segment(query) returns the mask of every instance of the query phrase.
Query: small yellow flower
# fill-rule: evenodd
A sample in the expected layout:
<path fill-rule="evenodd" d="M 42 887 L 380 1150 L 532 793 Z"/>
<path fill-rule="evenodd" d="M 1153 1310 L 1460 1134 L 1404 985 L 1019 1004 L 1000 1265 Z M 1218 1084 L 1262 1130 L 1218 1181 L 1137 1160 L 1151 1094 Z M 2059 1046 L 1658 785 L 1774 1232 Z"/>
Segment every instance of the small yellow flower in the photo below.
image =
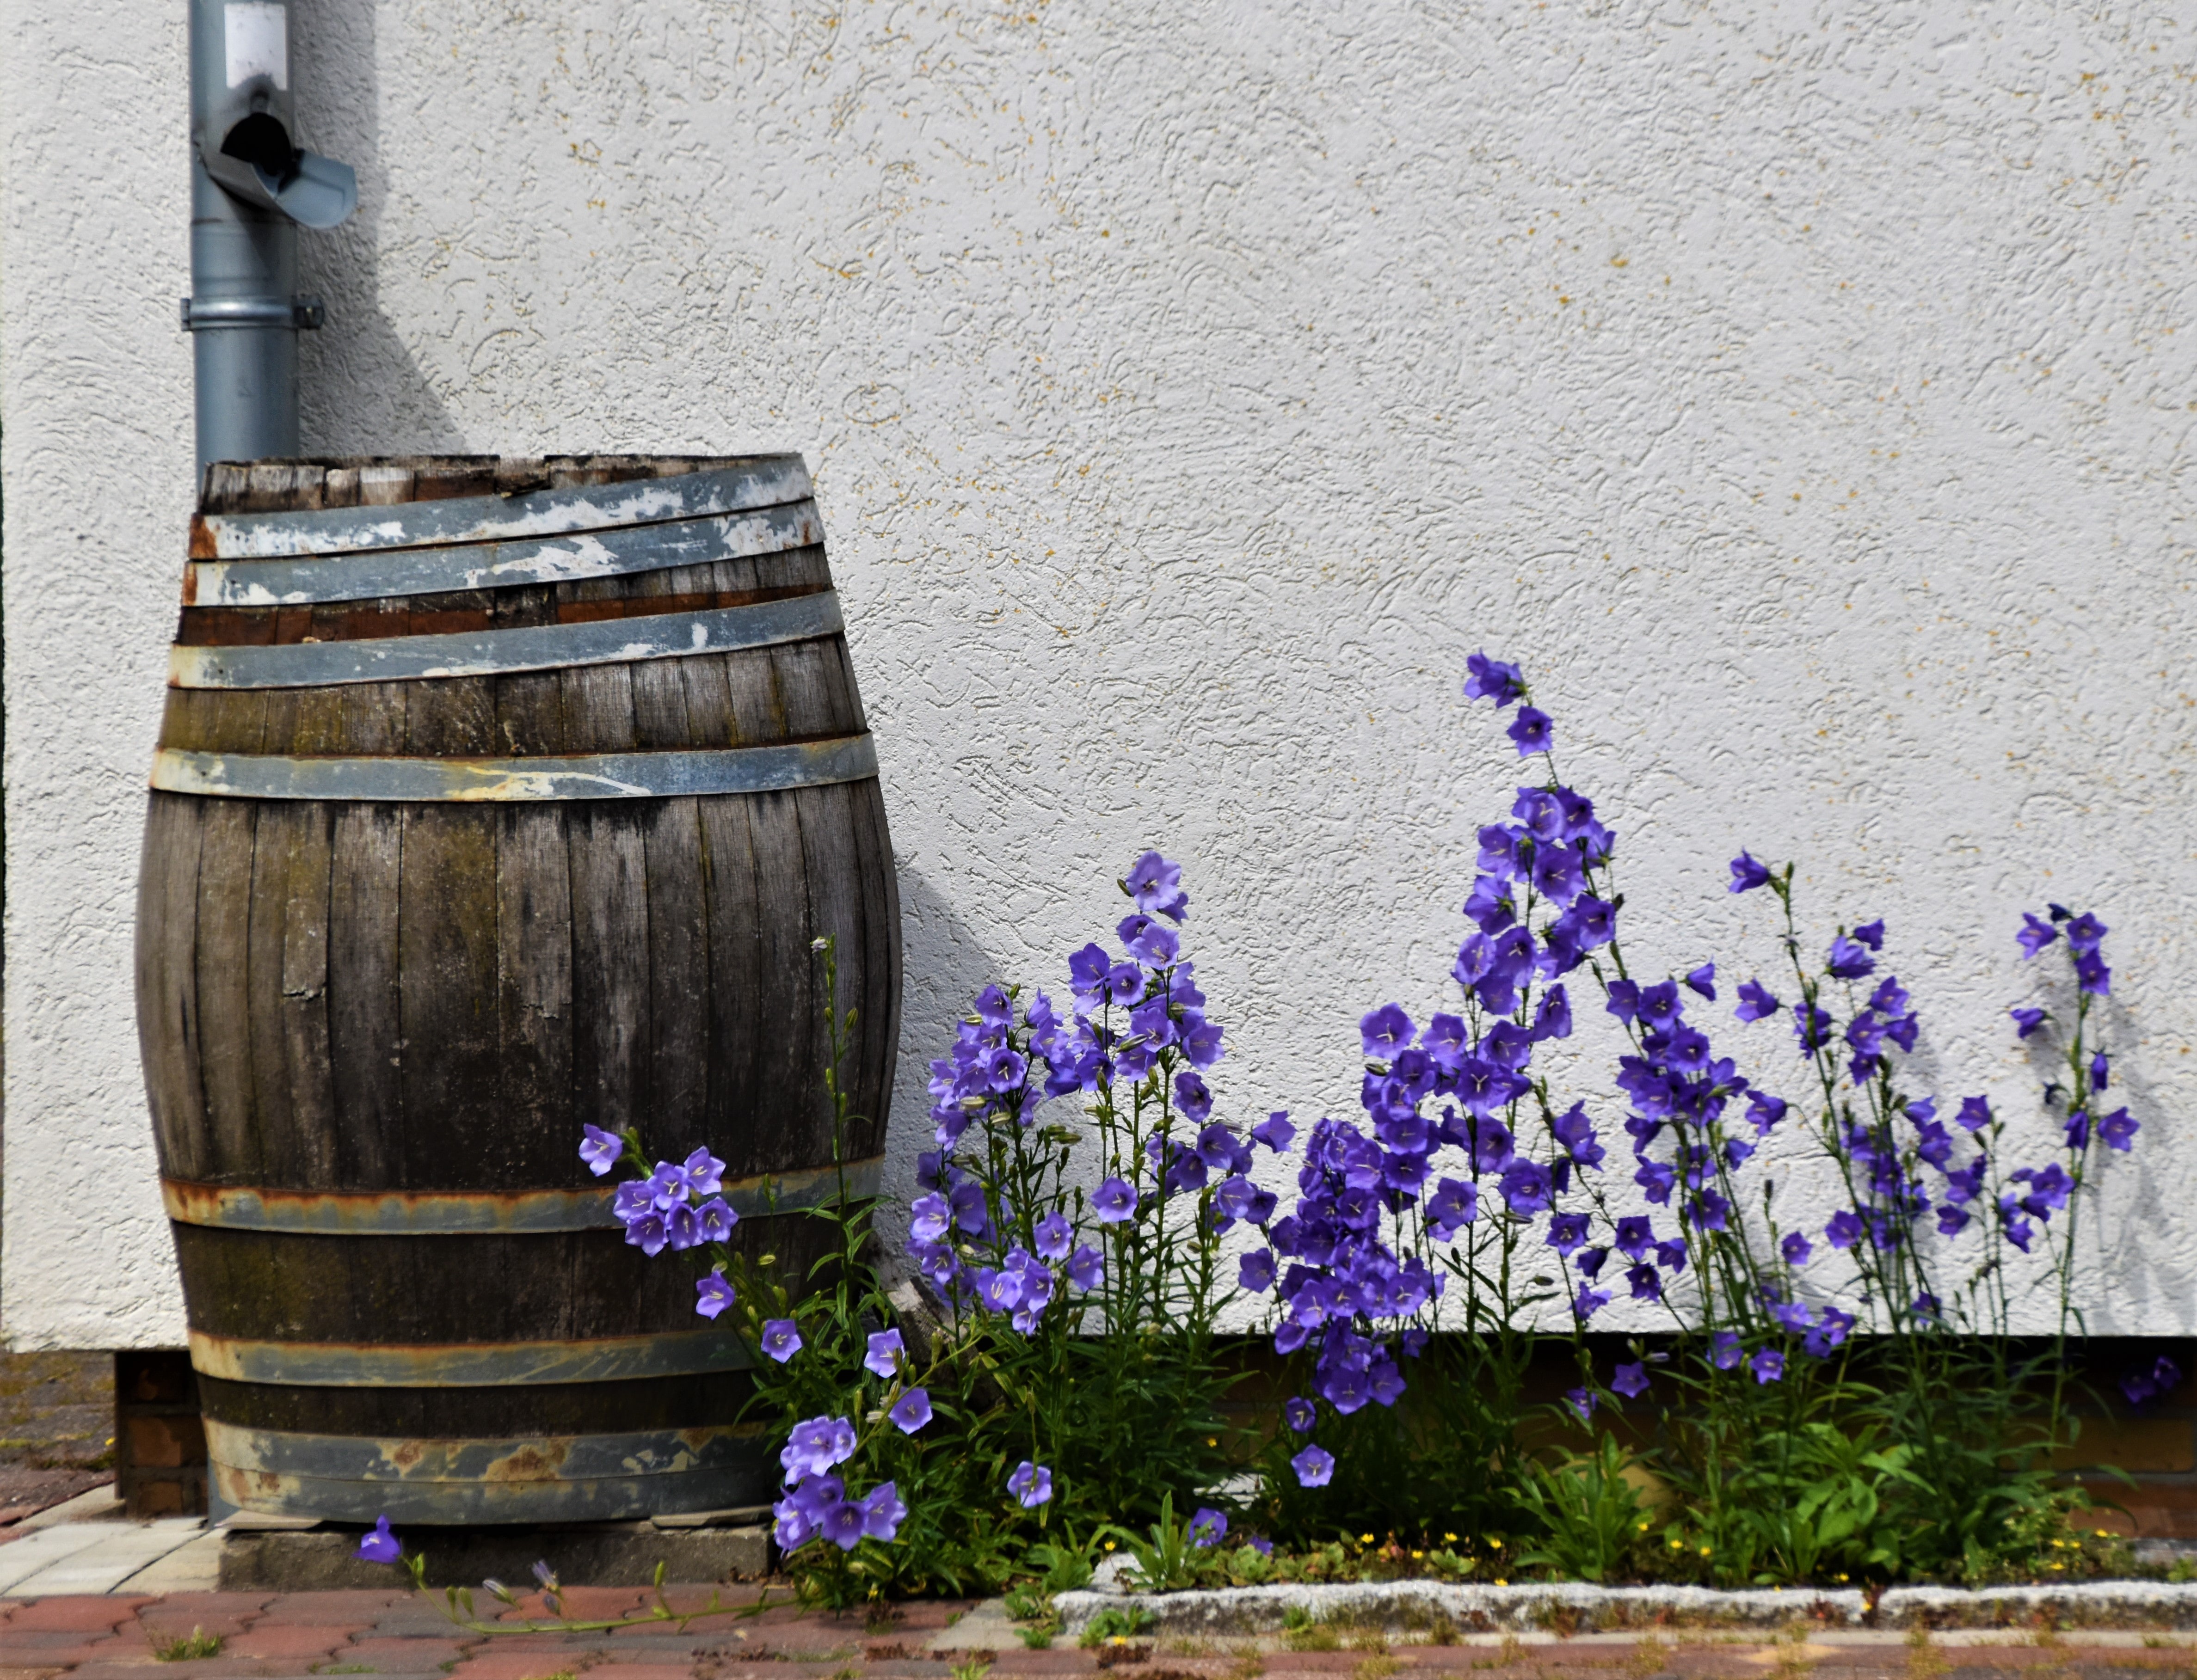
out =
<path fill-rule="evenodd" d="M 1413 1550 L 1411 1554 L 1412 1557 L 1415 1559 L 1422 1559 L 1424 1555 L 1424 1551 L 1418 1550 Z"/>
<path fill-rule="evenodd" d="M 1668 1543 L 1671 1549 L 1674 1550 L 1683 1550 L 1684 1543 L 1681 1538 L 1673 1537 Z"/>
<path fill-rule="evenodd" d="M 2094 1531 L 2096 1538 L 2111 1538 L 2110 1532 L 2101 1528 Z"/>
<path fill-rule="evenodd" d="M 1208 1447 L 1217 1447 L 1218 1443 L 1217 1438 L 1209 1437 L 1207 1442 Z"/>
<path fill-rule="evenodd" d="M 1110 1540 L 1105 1543 L 1105 1550 L 1111 1552 L 1116 1549 L 1116 1543 Z"/>
<path fill-rule="evenodd" d="M 1443 1538 L 1446 1543 L 1454 1543 L 1458 1539 L 1458 1536 L 1454 1532 L 1445 1532 Z"/>
<path fill-rule="evenodd" d="M 1648 1532 L 1651 1526 L 1651 1522 L 1643 1520 L 1638 1526 L 1638 1532 Z"/>
<path fill-rule="evenodd" d="M 1705 1544 L 1699 1548 L 1700 1555 L 1705 1558 L 1712 1555 L 1712 1547 Z"/>
<path fill-rule="evenodd" d="M 1361 1534 L 1359 1538 L 1361 1544 L 1372 1544 L 1375 1538 L 1374 1535 L 1369 1532 Z"/>
<path fill-rule="evenodd" d="M 1499 1587 L 1506 1587 L 1510 1585 L 1510 1582 L 1498 1579 L 1494 1584 Z"/>
<path fill-rule="evenodd" d="M 1835 1581 L 1840 1584 L 1846 1584 L 1850 1579 L 1847 1574 L 1840 1573 L 1835 1577 Z"/>

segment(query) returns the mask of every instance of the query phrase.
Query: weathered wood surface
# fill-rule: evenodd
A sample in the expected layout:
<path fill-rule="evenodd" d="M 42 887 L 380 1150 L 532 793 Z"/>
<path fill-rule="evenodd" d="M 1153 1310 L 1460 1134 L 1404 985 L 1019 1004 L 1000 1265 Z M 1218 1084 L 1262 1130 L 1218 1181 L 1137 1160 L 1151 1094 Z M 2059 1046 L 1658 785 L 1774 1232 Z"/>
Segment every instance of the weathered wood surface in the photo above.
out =
<path fill-rule="evenodd" d="M 594 1184 L 576 1152 L 582 1123 L 638 1127 L 657 1156 L 709 1147 L 736 1177 L 816 1166 L 830 1153 L 814 938 L 838 938 L 842 1005 L 860 1008 L 848 1073 L 859 1121 L 851 1153 L 879 1152 L 896 1048 L 901 965 L 897 901 L 882 797 L 874 778 L 743 795 L 475 804 L 151 796 L 139 901 L 138 991 L 147 1086 L 165 1175 L 196 1183 L 299 1190 L 510 1193 Z M 171 690 L 159 744 L 179 751 L 310 758 L 555 758 L 768 747 L 864 735 L 867 722 L 840 632 L 795 641 L 662 659 L 288 689 Z M 695 1329 L 692 1266 L 626 1248 L 615 1231 L 347 1237 L 176 1225 L 192 1327 L 243 1341 L 386 1344 L 545 1341 Z M 641 618 L 711 603 L 809 596 L 832 586 L 823 548 L 814 543 L 643 571 L 495 588 L 280 607 L 189 606 L 178 639 L 197 647 L 286 646 Z M 208 1414 L 258 1429 L 457 1436 L 681 1427 L 728 1418 L 748 1378 L 721 1372 L 643 1382 L 362 1392 L 207 1380 Z M 519 464 L 466 460 L 257 465 L 209 470 L 207 514 L 355 507 L 668 476 L 683 463 L 577 458 Z M 747 1219 L 740 1239 L 798 1266 L 820 1237 L 817 1220 Z"/>

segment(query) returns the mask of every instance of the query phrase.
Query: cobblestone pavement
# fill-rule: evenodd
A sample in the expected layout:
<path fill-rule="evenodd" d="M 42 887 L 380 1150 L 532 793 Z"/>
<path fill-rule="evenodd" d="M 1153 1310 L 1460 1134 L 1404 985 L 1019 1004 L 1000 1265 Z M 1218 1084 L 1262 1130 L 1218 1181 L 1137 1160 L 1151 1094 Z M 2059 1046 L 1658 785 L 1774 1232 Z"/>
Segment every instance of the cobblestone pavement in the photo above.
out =
<path fill-rule="evenodd" d="M 677 1632 L 659 1623 L 606 1633 L 480 1633 L 453 1628 L 431 1601 L 400 1592 L 188 1593 L 149 1596 L 61 1596 L 0 1602 L 0 1680 L 241 1680 L 248 1676 L 372 1675 L 400 1680 L 558 1680 L 592 1673 L 600 1680 L 1019 1680 L 1116 1670 L 1110 1680 L 1252 1680 L 1256 1677 L 1384 1680 L 1419 1670 L 1505 1680 L 1928 1680 L 1989 1672 L 2119 1680 L 2190 1674 L 2197 1635 L 2132 1633 L 1943 1633 L 1922 1646 L 1898 1633 L 1818 1633 L 1806 1645 L 1678 1630 L 1647 1640 L 1633 1636 L 1467 1637 L 1450 1645 L 1386 1645 L 1369 1637 L 1343 1649 L 1290 1650 L 1276 1641 L 1183 1642 L 1028 1650 L 994 1605 L 925 1602 L 899 1607 L 888 1622 L 801 1613 L 789 1605 L 745 1618 L 714 1617 Z M 565 1614 L 577 1619 L 615 1616 L 647 1601 L 641 1590 L 577 1588 L 566 1593 Z M 217 1654 L 163 1662 L 162 1649 L 194 1632 L 221 1642 Z M 699 1608 L 710 1588 L 672 1588 L 674 1608 Z M 724 1588 L 727 1601 L 752 1607 L 758 1588 Z"/>

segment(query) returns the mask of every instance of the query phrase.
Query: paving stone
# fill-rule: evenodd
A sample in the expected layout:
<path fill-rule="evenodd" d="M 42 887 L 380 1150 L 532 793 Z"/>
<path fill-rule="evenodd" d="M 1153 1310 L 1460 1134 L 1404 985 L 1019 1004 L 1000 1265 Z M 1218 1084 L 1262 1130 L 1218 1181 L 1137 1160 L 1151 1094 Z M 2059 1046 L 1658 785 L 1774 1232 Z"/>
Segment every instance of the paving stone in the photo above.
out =
<path fill-rule="evenodd" d="M 261 1613 L 274 1595 L 264 1592 L 228 1592 L 208 1590 L 164 1594 L 145 1603 L 140 1611 L 141 1618 L 193 1618 L 203 1620 L 217 1617 L 256 1617 Z"/>
<path fill-rule="evenodd" d="M 255 1619 L 250 1613 L 223 1614 L 208 1612 L 171 1611 L 164 1606 L 150 1608 L 138 1618 L 137 1625 L 150 1642 L 165 1642 L 199 1632 L 226 1639 L 241 1636 Z"/>
<path fill-rule="evenodd" d="M 433 1602 L 414 1597 L 373 1616 L 369 1628 L 376 1636 L 401 1637 L 414 1634 L 459 1637 L 474 1637 L 455 1633 L 454 1625 L 443 1613 L 439 1599 Z"/>
<path fill-rule="evenodd" d="M 83 1631 L 113 1629 L 134 1618 L 150 1598 L 113 1596 L 73 1596 L 50 1597 L 21 1605 L 7 1624 L 6 1632 L 57 1630 Z"/>
<path fill-rule="evenodd" d="M 590 1673 L 601 1674 L 607 1669 L 613 1670 L 618 1680 L 693 1680 L 695 1668 L 693 1663 L 671 1663 L 657 1660 L 627 1662 L 614 1660 L 610 1663 L 592 1670 Z"/>
<path fill-rule="evenodd" d="M 223 1657 L 270 1659 L 322 1657 L 349 1647 L 354 1634 L 364 1631 L 364 1625 L 357 1622 L 310 1626 L 294 1624 L 262 1622 L 224 1645 Z"/>
<path fill-rule="evenodd" d="M 400 1638 L 369 1632 L 356 1637 L 350 1645 L 333 1654 L 334 1662 L 343 1665 L 369 1665 L 378 1672 L 408 1669 L 426 1671 L 438 1669 L 442 1664 L 460 1660 L 466 1653 L 466 1646 L 457 1638 Z"/>
<path fill-rule="evenodd" d="M 159 1665 L 153 1671 L 165 1680 L 171 1675 L 188 1677 L 188 1680 L 246 1680 L 246 1677 L 298 1676 L 310 1673 L 315 1665 L 308 1659 L 258 1660 L 223 1656 L 185 1664 Z M 68 1680 L 149 1680 L 148 1668 L 143 1665 L 104 1662 L 89 1664 L 72 1671 Z"/>
<path fill-rule="evenodd" d="M 452 1680 L 546 1680 L 546 1677 L 565 1671 L 577 1671 L 585 1662 L 571 1660 L 572 1654 L 548 1650 L 521 1652 L 499 1649 L 489 1654 L 467 1659 L 451 1671 Z"/>
<path fill-rule="evenodd" d="M 676 1619 L 641 1619 L 612 1631 L 612 1637 L 623 1644 L 636 1640 L 681 1638 L 692 1641 L 722 1640 L 733 1629 L 744 1625 L 739 1607 L 726 1607 L 712 1613 L 702 1614 L 704 1602 L 693 1607 L 694 1619 L 688 1622 L 683 1634 Z"/>
<path fill-rule="evenodd" d="M 472 1656 L 484 1656 L 499 1653 L 525 1654 L 540 1651 L 560 1652 L 569 1654 L 592 1654 L 607 1648 L 608 1636 L 594 1631 L 546 1631 L 536 1632 L 498 1633 L 492 1636 L 461 1635 Z"/>
<path fill-rule="evenodd" d="M 418 1595 L 407 1591 L 382 1591 L 352 1590 L 333 1590 L 322 1591 L 258 1594 L 264 1619 L 270 1623 L 320 1625 L 355 1621 L 368 1625 L 396 1606 L 417 1601 Z"/>
<path fill-rule="evenodd" d="M 84 1646 L 102 1637 L 118 1637 L 113 1631 L 101 1628 L 10 1628 L 0 1629 L 0 1661 L 11 1660 L 20 1654 L 41 1662 L 48 1660 L 43 1654 L 46 1651 Z"/>
<path fill-rule="evenodd" d="M 10 1665 L 20 1662 L 40 1666 L 77 1666 L 87 1662 L 101 1660 L 125 1652 L 134 1654 L 140 1648 L 133 1642 L 126 1645 L 114 1638 L 94 1639 L 76 1636 L 73 1642 L 40 1648 L 9 1647 L 0 1651 L 0 1663 Z"/>

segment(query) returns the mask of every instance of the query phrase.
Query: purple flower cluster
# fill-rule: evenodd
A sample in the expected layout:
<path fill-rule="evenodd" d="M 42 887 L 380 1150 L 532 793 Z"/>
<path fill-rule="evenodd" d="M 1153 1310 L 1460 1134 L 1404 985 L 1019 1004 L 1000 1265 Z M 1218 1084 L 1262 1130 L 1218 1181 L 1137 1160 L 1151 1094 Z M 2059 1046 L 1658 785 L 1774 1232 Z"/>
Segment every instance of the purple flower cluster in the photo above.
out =
<path fill-rule="evenodd" d="M 739 1218 L 721 1193 L 724 1162 L 700 1147 L 681 1163 L 658 1161 L 648 1178 L 627 1180 L 617 1187 L 612 1211 L 624 1226 L 626 1242 L 652 1258 L 668 1247 L 677 1251 L 727 1240 Z"/>
<path fill-rule="evenodd" d="M 1585 1248 L 1592 1216 L 1562 1207 L 1608 1153 L 1582 1104 L 1552 1118 L 1530 1148 L 1517 1137 L 1519 1103 L 1534 1089 L 1529 1069 L 1538 1045 L 1570 1036 L 1574 1023 L 1564 977 L 1615 936 L 1615 905 L 1595 889 L 1616 844 L 1585 797 L 1562 785 L 1519 787 L 1508 820 L 1479 829 L 1476 876 L 1463 911 L 1473 924 L 1451 969 L 1464 997 L 1460 1013 L 1435 1013 L 1422 1028 L 1394 1002 L 1361 1020 L 1363 1124 L 1322 1117 L 1306 1136 L 1292 1210 L 1267 1227 L 1270 1244 L 1243 1262 L 1243 1286 L 1277 1293 L 1274 1347 L 1284 1355 L 1311 1348 L 1313 1393 L 1345 1416 L 1371 1402 L 1392 1406 L 1406 1387 L 1397 1356 L 1416 1353 L 1447 1279 L 1428 1263 L 1431 1244 L 1454 1244 L 1487 1213 L 1523 1224 L 1547 1219 L 1545 1243 L 1591 1277 L 1609 1251 Z M 1517 667 L 1475 654 L 1464 692 L 1505 709 L 1527 697 Z M 1548 751 L 1552 727 L 1546 715 L 1524 705 L 1510 732 L 1522 755 Z M 1291 1460 L 1302 1486 L 1324 1486 L 1333 1473 L 1331 1454 L 1309 1444 Z M 1285 1151 L 1295 1131 L 1278 1114 L 1253 1137 Z M 1290 1427 L 1301 1434 L 1313 1427 L 1317 1408 L 1302 1399 L 1291 1403 Z M 1583 1288 L 1574 1309 L 1589 1314 L 1607 1296 Z M 1713 970 L 1701 970 L 1693 982 L 1710 987 Z"/>
<path fill-rule="evenodd" d="M 849 1418 L 820 1416 L 797 1423 L 780 1455 L 789 1493 L 774 1504 L 775 1540 L 787 1554 L 820 1537 L 850 1552 L 865 1538 L 891 1542 L 908 1512 L 892 1480 L 884 1481 L 861 1498 L 849 1498 L 843 1477 L 832 1473 L 855 1453 L 858 1438 Z"/>
<path fill-rule="evenodd" d="M 1093 1188 L 1086 1204 L 1098 1237 L 1152 1213 L 1176 1195 L 1197 1196 L 1204 1225 L 1217 1236 L 1241 1219 L 1263 1225 L 1276 1199 L 1250 1183 L 1251 1144 L 1212 1116 L 1213 1098 L 1202 1075 L 1222 1058 L 1222 1027 L 1210 1017 L 1175 929 L 1188 913 L 1180 866 L 1148 850 L 1119 883 L 1136 907 L 1117 926 L 1118 953 L 1092 941 L 1069 958 L 1072 1011 L 1064 1018 L 1042 990 L 1018 1011 L 1019 993 L 994 985 L 979 993 L 948 1055 L 931 1063 L 935 1151 L 919 1156 L 919 1196 L 912 1203 L 908 1252 L 924 1275 L 949 1302 L 1005 1317 L 1017 1333 L 1034 1334 L 1047 1309 L 1105 1283 L 1107 1257 L 1066 1206 L 1018 1206 L 1008 1185 L 998 1181 L 988 1147 L 962 1148 L 972 1132 L 1026 1140 L 1046 1099 L 1135 1087 L 1160 1108 L 1163 1119 Z"/>
<path fill-rule="evenodd" d="M 626 1243 L 652 1258 L 667 1248 L 680 1251 L 727 1242 L 740 1217 L 722 1192 L 725 1162 L 704 1148 L 694 1150 L 682 1163 L 658 1161 L 647 1177 L 629 1179 L 619 1185 L 613 1199 L 613 1212 L 624 1228 Z M 595 1176 L 604 1176 L 624 1156 L 625 1144 L 620 1137 L 588 1124 L 578 1154 Z M 720 1270 L 714 1269 L 697 1281 L 697 1313 L 713 1319 L 733 1303 L 736 1292 Z"/>
<path fill-rule="evenodd" d="M 1881 1095 L 1866 1118 L 1826 1119 L 1827 1143 L 1843 1169 L 1852 1204 L 1834 1213 L 1823 1234 L 1831 1247 L 1861 1260 L 1865 1278 L 1879 1272 L 1870 1258 L 1908 1248 L 1930 1213 L 1940 1237 L 1958 1237 L 1974 1221 L 1977 1208 L 1994 1211 L 2000 1237 L 2023 1253 L 2030 1252 L 2039 1225 L 2064 1208 L 2080 1182 L 2080 1165 L 2094 1138 L 2113 1150 L 2127 1151 L 2140 1125 L 2125 1107 L 2093 1117 L 2109 1081 L 2109 1061 L 2101 1052 L 2080 1065 L 2063 1129 L 2069 1162 L 2011 1170 L 2002 1190 L 1988 1183 L 1991 1162 L 1987 1147 L 1958 1165 L 1956 1135 L 1938 1115 L 1935 1098 L 1902 1096 L 1893 1090 L 1889 1048 L 1912 1051 L 1921 1028 L 1908 993 L 1894 976 L 1885 976 L 1852 1015 L 1841 1035 L 1850 1055 L 1846 1071 L 1857 1090 L 1875 1086 Z M 2081 994 L 2105 995 L 2111 982 L 2101 947 L 2108 929 L 2095 917 L 2051 905 L 2049 919 L 2026 912 L 2017 938 L 2025 958 L 2033 958 L 2066 934 Z M 1823 961 L 1823 976 L 1850 984 L 1875 976 L 1885 938 L 1881 918 L 1836 936 Z M 1827 1061 L 1834 1038 L 1834 1017 L 1810 989 L 1791 1011 L 1802 1055 Z M 1985 1097 L 1963 1099 L 1952 1121 L 1981 1145 L 2002 1133 Z M 1730 865 L 1733 892 L 1771 885 L 1783 892 L 1772 873 L 1743 851 Z M 1758 981 L 1740 988 L 1742 1021 L 1765 1019 L 1781 1006 Z M 2020 1039 L 2031 1038 L 2049 1018 L 2043 1009 L 2018 1006 L 2010 1011 Z M 1919 1323 L 1935 1324 L 1944 1309 L 1926 1289 L 1904 1310 Z M 1795 1329 L 1806 1305 L 1765 1294 L 1772 1315 Z M 1785 1258 L 1792 1267 L 1806 1263 L 1806 1239 L 1788 1237 Z M 1927 1167 L 1942 1180 L 1934 1197 L 1922 1169 Z"/>
<path fill-rule="evenodd" d="M 1371 1402 L 1392 1406 L 1406 1388 L 1395 1353 L 1409 1357 L 1423 1341 L 1424 1328 L 1413 1324 L 1442 1294 L 1446 1279 L 1416 1249 L 1415 1236 L 1452 1243 L 1488 1208 L 1527 1220 L 1550 1215 L 1549 1243 L 1569 1256 L 1586 1231 L 1586 1214 L 1556 1211 L 1579 1172 L 1597 1168 L 1606 1154 L 1581 1106 L 1552 1123 L 1546 1160 L 1522 1152 L 1510 1127 L 1535 1043 L 1572 1030 L 1562 985 L 1545 993 L 1536 1012 L 1514 990 L 1515 1018 L 1493 1020 L 1476 1034 L 1464 1017 L 1438 1013 L 1421 1029 L 1394 1003 L 1369 1013 L 1359 1025 L 1368 1069 L 1359 1092 L 1366 1125 L 1322 1117 L 1306 1137 L 1292 1210 L 1270 1224 L 1255 1207 L 1247 1219 L 1266 1229 L 1270 1245 L 1244 1258 L 1240 1280 L 1249 1290 L 1277 1290 L 1276 1352 L 1313 1348 L 1313 1392 L 1345 1416 Z M 1295 1129 L 1278 1113 L 1254 1134 L 1278 1151 L 1289 1148 Z M 1322 1449 L 1299 1454 L 1305 1486 L 1321 1485 L 1332 1466 Z M 1539 956 L 1527 930 L 1517 931 L 1528 965 Z M 1314 1414 L 1307 1401 L 1291 1427 L 1309 1428 Z M 1453 1149 L 1456 1176 L 1436 1168 Z M 1467 1002 L 1475 1020 L 1487 1019 L 1476 1003 Z"/>
<path fill-rule="evenodd" d="M 2049 921 L 2025 912 L 2023 928 L 2016 936 L 2026 958 L 2034 958 L 2065 933 L 2080 992 L 2101 997 L 2110 994 L 2111 970 L 2104 963 L 2101 944 L 2109 929 L 2090 913 L 2075 914 L 2059 904 L 2048 905 Z"/>

